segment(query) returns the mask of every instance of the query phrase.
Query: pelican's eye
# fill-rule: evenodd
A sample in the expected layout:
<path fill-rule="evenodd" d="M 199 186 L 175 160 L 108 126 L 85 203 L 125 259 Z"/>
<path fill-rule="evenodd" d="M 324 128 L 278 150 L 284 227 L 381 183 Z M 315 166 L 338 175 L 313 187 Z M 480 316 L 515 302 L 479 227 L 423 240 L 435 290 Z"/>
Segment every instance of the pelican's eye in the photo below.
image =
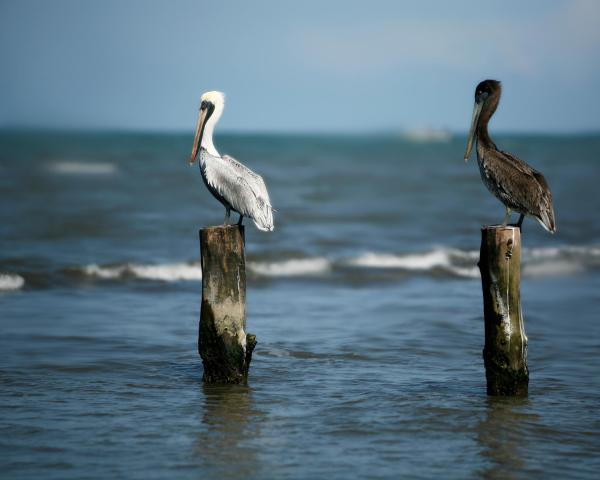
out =
<path fill-rule="evenodd" d="M 205 110 L 207 107 L 207 103 L 206 101 L 202 101 L 200 109 L 203 110 Z"/>

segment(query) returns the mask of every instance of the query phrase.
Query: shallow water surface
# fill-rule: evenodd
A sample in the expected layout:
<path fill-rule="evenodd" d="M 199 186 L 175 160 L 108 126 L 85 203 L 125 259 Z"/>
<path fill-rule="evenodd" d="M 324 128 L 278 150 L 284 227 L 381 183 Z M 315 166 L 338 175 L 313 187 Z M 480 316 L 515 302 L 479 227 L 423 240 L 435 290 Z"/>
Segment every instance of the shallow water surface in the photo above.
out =
<path fill-rule="evenodd" d="M 434 143 L 415 143 L 399 138 L 225 136 L 217 145 L 264 175 L 277 211 L 275 232 L 266 235 L 247 225 L 248 329 L 258 338 L 248 386 L 204 386 L 196 348 L 200 291 L 197 228 L 222 221 L 222 209 L 205 190 L 197 170 L 185 168 L 190 138 L 176 135 L 36 134 L 10 132 L 0 135 L 0 386 L 0 467 L 8 478 L 396 478 L 400 476 L 415 478 L 595 478 L 600 464 L 600 327 L 597 320 L 600 309 L 600 221 L 597 215 L 600 203 L 595 187 L 598 175 L 599 137 L 504 137 L 497 143 L 521 156 L 545 173 L 554 193 L 559 233 L 551 237 L 530 219 L 524 224 L 522 300 L 529 345 L 530 393 L 526 399 L 487 398 L 482 356 L 483 328 L 480 284 L 477 268 L 480 224 L 501 221 L 503 207 L 484 190 L 475 165 L 462 163 L 463 139 Z"/>

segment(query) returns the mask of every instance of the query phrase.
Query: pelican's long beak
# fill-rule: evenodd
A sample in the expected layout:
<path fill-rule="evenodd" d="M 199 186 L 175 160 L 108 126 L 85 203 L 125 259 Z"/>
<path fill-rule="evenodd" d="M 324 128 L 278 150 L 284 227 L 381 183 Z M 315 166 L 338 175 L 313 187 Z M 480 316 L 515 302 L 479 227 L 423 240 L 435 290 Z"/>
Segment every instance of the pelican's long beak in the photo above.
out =
<path fill-rule="evenodd" d="M 200 111 L 197 122 L 196 127 L 193 145 L 192 152 L 189 161 L 189 165 L 193 165 L 199 151 L 202 140 L 203 133 L 207 118 L 207 109 L 203 107 Z"/>
<path fill-rule="evenodd" d="M 467 162 L 471 152 L 476 134 L 476 131 L 480 114 L 484 103 L 483 99 L 475 102 L 474 106 L 472 119 L 471 126 L 467 141 L 467 145 L 464 157 L 465 162 Z"/>

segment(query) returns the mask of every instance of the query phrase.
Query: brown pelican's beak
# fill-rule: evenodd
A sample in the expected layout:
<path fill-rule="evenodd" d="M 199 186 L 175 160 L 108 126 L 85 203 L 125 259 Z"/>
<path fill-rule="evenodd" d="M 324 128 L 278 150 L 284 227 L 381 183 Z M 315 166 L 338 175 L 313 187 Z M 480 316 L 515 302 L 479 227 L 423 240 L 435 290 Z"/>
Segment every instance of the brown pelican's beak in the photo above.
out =
<path fill-rule="evenodd" d="M 467 162 L 471 152 L 476 134 L 476 131 L 481 111 L 484 104 L 484 100 L 479 100 L 479 99 L 475 101 L 472 119 L 471 126 L 467 141 L 467 146 L 464 157 L 465 162 Z"/>
<path fill-rule="evenodd" d="M 207 120 L 210 115 L 208 108 L 201 108 L 197 121 L 192 151 L 189 161 L 189 165 L 193 165 L 199 151 L 205 126 Z"/>

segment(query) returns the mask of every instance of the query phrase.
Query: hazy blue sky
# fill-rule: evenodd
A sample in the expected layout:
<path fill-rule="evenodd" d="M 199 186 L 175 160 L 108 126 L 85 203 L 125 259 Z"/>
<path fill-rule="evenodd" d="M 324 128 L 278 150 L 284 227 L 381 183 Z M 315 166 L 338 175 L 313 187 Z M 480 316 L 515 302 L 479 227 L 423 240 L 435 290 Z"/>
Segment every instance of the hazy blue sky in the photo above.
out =
<path fill-rule="evenodd" d="M 14 125 L 93 128 L 193 129 L 201 92 L 211 89 L 224 90 L 229 100 L 220 126 L 224 130 L 347 131 L 428 127 L 466 130 L 470 119 L 474 85 L 487 77 L 503 80 L 505 94 L 493 126 L 498 130 L 527 131 L 563 131 L 600 130 L 600 1 L 418 1 L 412 2 L 390 1 L 166 1 L 0 0 L 0 126 Z"/>

